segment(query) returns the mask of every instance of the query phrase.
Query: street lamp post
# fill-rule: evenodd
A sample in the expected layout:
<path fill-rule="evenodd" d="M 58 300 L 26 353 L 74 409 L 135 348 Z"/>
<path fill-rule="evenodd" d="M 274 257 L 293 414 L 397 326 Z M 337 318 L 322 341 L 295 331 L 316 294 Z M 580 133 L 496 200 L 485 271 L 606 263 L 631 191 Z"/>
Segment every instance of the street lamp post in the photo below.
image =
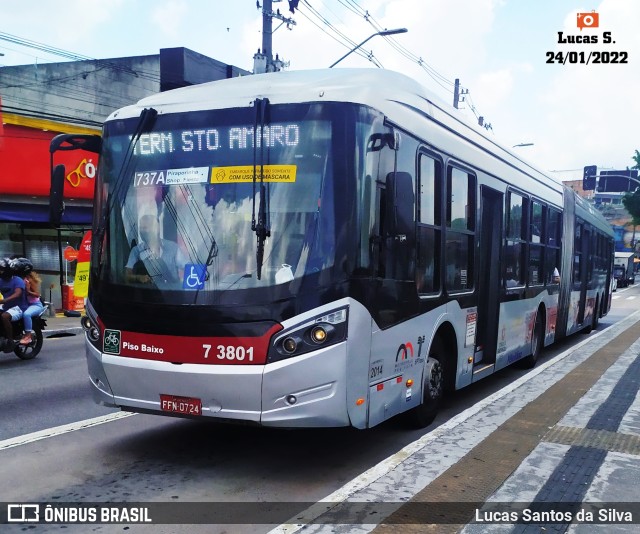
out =
<path fill-rule="evenodd" d="M 379 35 L 382 36 L 394 35 L 395 34 L 406 33 L 408 30 L 405 28 L 397 28 L 399 29 L 386 30 L 374 33 L 355 47 L 349 51 L 343 56 L 332 64 L 329 68 L 333 67 L 352 53 L 357 50 L 368 41 L 374 37 Z"/>

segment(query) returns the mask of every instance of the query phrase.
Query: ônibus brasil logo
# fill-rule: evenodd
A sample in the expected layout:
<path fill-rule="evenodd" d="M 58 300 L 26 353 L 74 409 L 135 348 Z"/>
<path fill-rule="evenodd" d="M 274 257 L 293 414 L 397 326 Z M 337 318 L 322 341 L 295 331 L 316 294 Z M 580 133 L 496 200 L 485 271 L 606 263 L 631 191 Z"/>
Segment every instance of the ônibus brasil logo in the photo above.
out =
<path fill-rule="evenodd" d="M 103 347 L 105 353 L 116 354 L 120 354 L 121 330 L 115 330 L 105 329 L 104 334 L 104 340 Z"/>

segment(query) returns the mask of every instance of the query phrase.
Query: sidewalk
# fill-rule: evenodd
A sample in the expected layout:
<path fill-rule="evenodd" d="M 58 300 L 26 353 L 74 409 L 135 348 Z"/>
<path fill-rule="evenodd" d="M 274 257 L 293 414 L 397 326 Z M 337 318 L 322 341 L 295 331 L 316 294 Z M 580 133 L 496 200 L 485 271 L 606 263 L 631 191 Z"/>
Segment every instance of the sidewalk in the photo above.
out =
<path fill-rule="evenodd" d="M 373 531 L 378 534 L 438 532 L 471 534 L 563 532 L 576 533 L 605 532 L 638 533 L 640 512 L 640 310 L 604 331 L 574 339 L 575 344 L 563 353 L 542 362 L 534 370 L 435 429 L 291 520 L 273 531 L 280 534 L 297 532 L 362 534 Z"/>
<path fill-rule="evenodd" d="M 47 326 L 42 335 L 46 338 L 58 334 L 81 334 L 83 331 L 80 322 L 81 317 L 66 317 L 61 311 L 54 316 L 45 315 Z"/>

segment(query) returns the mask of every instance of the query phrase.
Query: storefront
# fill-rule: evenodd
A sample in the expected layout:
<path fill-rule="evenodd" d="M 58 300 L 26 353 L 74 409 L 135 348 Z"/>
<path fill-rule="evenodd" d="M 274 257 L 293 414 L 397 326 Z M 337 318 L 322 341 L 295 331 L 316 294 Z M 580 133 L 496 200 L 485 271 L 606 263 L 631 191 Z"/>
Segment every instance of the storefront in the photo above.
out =
<path fill-rule="evenodd" d="M 71 289 L 74 280 L 75 260 L 72 249 L 77 251 L 84 234 L 91 227 L 94 180 L 97 164 L 96 154 L 79 151 L 56 153 L 54 164 L 62 163 L 66 166 L 65 187 L 65 210 L 60 227 L 54 228 L 49 223 L 50 158 L 49 145 L 51 139 L 60 133 L 99 133 L 92 129 L 3 113 L 0 106 L 0 258 L 15 255 L 28 257 L 42 277 L 42 292 L 45 299 L 52 302 L 56 310 L 77 309 L 82 306 L 82 301 L 74 302 Z"/>

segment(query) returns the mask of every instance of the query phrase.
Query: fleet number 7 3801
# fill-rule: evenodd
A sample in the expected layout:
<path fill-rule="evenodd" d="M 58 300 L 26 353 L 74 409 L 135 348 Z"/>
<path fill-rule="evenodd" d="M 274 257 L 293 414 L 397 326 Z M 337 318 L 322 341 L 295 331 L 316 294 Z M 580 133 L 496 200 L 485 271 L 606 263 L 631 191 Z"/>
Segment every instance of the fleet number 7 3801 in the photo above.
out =
<path fill-rule="evenodd" d="M 246 357 L 248 362 L 253 362 L 253 347 L 246 348 L 242 346 L 226 345 L 217 345 L 214 350 L 215 352 L 215 357 L 220 360 L 240 361 L 244 361 Z M 208 360 L 213 345 L 207 344 L 203 344 L 202 346 L 204 350 L 204 358 Z"/>

